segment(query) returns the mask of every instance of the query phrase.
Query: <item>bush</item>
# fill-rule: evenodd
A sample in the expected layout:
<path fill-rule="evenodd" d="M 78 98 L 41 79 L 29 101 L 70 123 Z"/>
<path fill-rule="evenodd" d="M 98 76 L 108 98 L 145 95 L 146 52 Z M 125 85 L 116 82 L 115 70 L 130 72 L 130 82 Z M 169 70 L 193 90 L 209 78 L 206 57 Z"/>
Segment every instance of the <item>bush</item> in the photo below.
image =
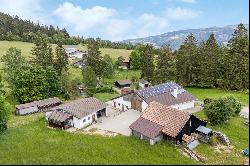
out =
<path fill-rule="evenodd" d="M 241 103 L 234 98 L 233 96 L 229 96 L 228 98 L 227 96 L 227 100 L 230 102 L 228 102 L 229 106 L 232 110 L 234 113 L 234 115 L 238 115 L 240 113 L 241 109 Z"/>
<path fill-rule="evenodd" d="M 212 125 L 216 125 L 224 123 L 230 119 L 233 116 L 238 113 L 241 109 L 241 104 L 234 98 L 230 96 L 229 97 L 225 97 L 221 98 L 214 100 L 216 99 L 210 100 L 212 99 L 205 99 L 204 102 L 204 110 L 207 117 L 211 124 Z"/>

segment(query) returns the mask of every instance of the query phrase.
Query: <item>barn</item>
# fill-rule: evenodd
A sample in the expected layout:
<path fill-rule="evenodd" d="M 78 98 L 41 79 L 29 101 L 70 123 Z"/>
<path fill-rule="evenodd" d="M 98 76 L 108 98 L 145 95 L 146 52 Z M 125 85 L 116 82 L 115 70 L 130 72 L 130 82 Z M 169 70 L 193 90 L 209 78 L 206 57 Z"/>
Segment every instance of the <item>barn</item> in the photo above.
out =
<path fill-rule="evenodd" d="M 55 127 L 63 128 L 65 129 L 69 127 L 74 127 L 80 129 L 85 127 L 96 121 L 102 116 L 106 116 L 106 104 L 103 102 L 93 97 L 89 97 L 91 98 L 85 98 L 72 101 L 73 102 L 66 103 L 55 108 L 49 112 L 46 113 L 46 118 L 48 121 L 50 126 Z"/>
<path fill-rule="evenodd" d="M 136 92 L 134 98 L 131 102 L 132 102 L 132 108 L 136 110 L 143 111 L 144 111 L 151 101 L 156 101 L 164 105 L 179 109 L 180 110 L 189 109 L 194 107 L 194 103 L 198 100 L 191 94 L 177 84 L 173 82 L 170 82 L 162 84 L 146 88 L 143 89 Z"/>
<path fill-rule="evenodd" d="M 129 80 L 119 80 L 115 82 L 114 81 L 115 86 L 119 88 L 130 87 L 130 85 L 133 83 Z"/>
<path fill-rule="evenodd" d="M 60 99 L 56 97 L 52 98 L 50 98 L 42 100 L 35 101 L 28 103 L 17 105 L 16 106 L 16 115 L 25 115 L 38 112 L 45 112 L 52 108 L 53 107 L 60 105 L 62 103 Z"/>
<path fill-rule="evenodd" d="M 131 59 L 129 56 L 127 56 L 123 58 L 122 63 L 120 67 L 120 68 L 125 69 L 130 69 Z"/>
<path fill-rule="evenodd" d="M 185 134 L 189 135 L 195 131 L 200 126 L 206 126 L 207 122 L 201 120 L 192 115 L 185 112 L 159 103 L 154 101 L 153 100 L 142 114 L 135 122 L 130 125 L 131 133 L 132 135 L 141 139 L 145 139 L 149 141 L 152 146 L 163 139 L 171 140 L 178 144 L 182 142 L 182 136 Z"/>

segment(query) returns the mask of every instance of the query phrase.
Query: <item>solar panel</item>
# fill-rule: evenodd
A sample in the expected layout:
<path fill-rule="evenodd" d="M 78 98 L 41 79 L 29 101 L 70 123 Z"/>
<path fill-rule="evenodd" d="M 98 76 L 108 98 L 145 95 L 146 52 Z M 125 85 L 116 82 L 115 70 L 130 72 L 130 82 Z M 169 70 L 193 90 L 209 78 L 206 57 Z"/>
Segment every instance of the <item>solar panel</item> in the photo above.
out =
<path fill-rule="evenodd" d="M 165 93 L 169 91 L 173 91 L 171 90 L 178 88 L 178 94 L 185 92 L 185 91 L 182 87 L 177 84 L 173 82 L 168 82 L 163 84 L 162 84 L 147 88 L 143 89 L 138 92 L 138 96 L 139 95 L 143 97 L 146 98 L 154 96 Z"/>

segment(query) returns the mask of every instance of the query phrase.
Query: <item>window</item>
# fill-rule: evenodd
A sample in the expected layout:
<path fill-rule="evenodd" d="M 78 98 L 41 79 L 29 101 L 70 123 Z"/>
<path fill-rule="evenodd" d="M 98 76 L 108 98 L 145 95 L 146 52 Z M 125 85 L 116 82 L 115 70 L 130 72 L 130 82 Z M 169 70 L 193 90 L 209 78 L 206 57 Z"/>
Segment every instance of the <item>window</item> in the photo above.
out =
<path fill-rule="evenodd" d="M 120 103 L 118 103 L 118 106 L 120 106 Z"/>
<path fill-rule="evenodd" d="M 88 120 L 90 120 L 90 117 L 88 117 Z"/>
<path fill-rule="evenodd" d="M 83 119 L 83 123 L 86 122 L 86 119 Z"/>

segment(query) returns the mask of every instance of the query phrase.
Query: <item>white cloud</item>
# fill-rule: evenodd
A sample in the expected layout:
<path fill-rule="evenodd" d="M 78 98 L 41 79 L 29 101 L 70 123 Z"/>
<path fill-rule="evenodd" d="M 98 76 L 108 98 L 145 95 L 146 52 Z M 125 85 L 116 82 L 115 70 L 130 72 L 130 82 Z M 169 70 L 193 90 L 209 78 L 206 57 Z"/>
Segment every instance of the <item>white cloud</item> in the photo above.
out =
<path fill-rule="evenodd" d="M 197 18 L 200 16 L 201 12 L 202 11 L 196 11 L 188 9 L 178 7 L 176 8 L 168 8 L 166 12 L 166 16 L 170 19 L 179 20 L 185 20 Z"/>
<path fill-rule="evenodd" d="M 45 24 L 49 24 L 53 22 L 50 18 L 48 14 L 44 11 L 40 4 L 40 0 L 0 0 L 0 11 L 6 13 L 7 13 L 13 16 L 13 15 L 17 15 L 21 18 L 24 19 L 31 20 L 37 23 L 39 19 L 39 22 Z"/>
<path fill-rule="evenodd" d="M 54 10 L 54 14 L 63 21 L 63 25 L 69 27 L 73 28 L 73 32 L 84 34 L 86 37 L 86 34 L 94 35 L 96 38 L 98 35 L 103 38 L 113 40 L 122 40 L 127 38 L 142 37 L 148 36 L 150 35 L 154 35 L 165 32 L 169 30 L 170 26 L 168 19 L 165 15 L 159 16 L 149 13 L 145 13 L 140 15 L 136 17 L 131 17 L 121 18 L 121 12 L 116 10 L 112 8 L 108 8 L 99 6 L 95 6 L 91 8 L 82 8 L 73 4 L 69 2 L 65 2 L 58 7 L 58 8 Z"/>
<path fill-rule="evenodd" d="M 106 24 L 109 19 L 117 13 L 114 9 L 110 9 L 105 7 L 97 6 L 95 6 L 91 8 L 83 9 L 78 6 L 74 6 L 72 3 L 66 2 L 58 7 L 54 12 L 54 14 L 58 16 L 60 18 L 65 22 L 70 24 L 74 24 L 74 27 L 77 32 L 87 31 L 98 26 L 102 26 L 102 25 Z"/>
<path fill-rule="evenodd" d="M 196 0 L 181 0 L 182 2 L 191 3 L 196 3 Z"/>

